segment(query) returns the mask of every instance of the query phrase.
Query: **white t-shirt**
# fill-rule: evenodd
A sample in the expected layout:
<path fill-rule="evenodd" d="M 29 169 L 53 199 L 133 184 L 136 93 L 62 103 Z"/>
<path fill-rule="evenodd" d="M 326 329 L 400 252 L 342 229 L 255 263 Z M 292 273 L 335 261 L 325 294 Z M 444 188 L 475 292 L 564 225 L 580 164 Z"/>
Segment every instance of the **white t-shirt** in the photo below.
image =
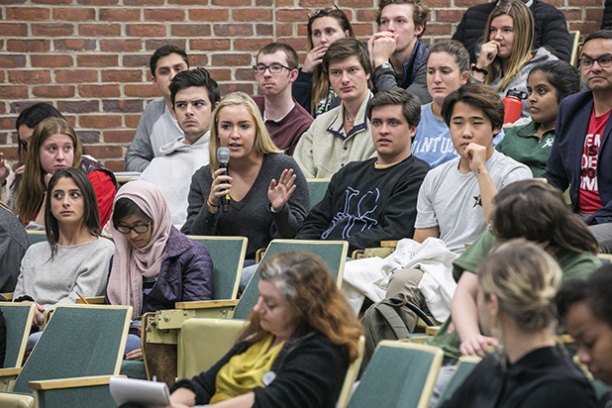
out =
<path fill-rule="evenodd" d="M 486 226 L 478 183 L 476 176 L 473 172 L 463 174 L 458 169 L 460 158 L 456 158 L 433 169 L 427 174 L 419 192 L 415 228 L 430 228 L 438 226 L 440 231 L 440 239 L 444 241 L 448 249 L 459 254 L 465 250 L 465 244 L 472 244 L 484 231 Z M 498 190 L 513 182 L 533 177 L 528 167 L 495 150 L 485 165 L 491 179 Z"/>

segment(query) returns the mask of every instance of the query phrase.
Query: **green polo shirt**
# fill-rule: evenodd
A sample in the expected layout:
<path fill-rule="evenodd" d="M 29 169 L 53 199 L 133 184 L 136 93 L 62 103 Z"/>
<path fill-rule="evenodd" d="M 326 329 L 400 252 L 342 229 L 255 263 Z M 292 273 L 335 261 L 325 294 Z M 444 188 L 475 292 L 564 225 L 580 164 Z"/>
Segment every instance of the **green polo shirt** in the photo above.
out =
<path fill-rule="evenodd" d="M 555 135 L 553 129 L 544 133 L 541 139 L 537 135 L 535 122 L 532 121 L 527 124 L 522 126 L 516 126 L 504 128 L 505 137 L 497 144 L 496 149 L 505 155 L 510 157 L 519 162 L 528 166 L 532 172 L 534 177 L 539 177 L 543 173 L 549 156 L 551 152 Z"/>

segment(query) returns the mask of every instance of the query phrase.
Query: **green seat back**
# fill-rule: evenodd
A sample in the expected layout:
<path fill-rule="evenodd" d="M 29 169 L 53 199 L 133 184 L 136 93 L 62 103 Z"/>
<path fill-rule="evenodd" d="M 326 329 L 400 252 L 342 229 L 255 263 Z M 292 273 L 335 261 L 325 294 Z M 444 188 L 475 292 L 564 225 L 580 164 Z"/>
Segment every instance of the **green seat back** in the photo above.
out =
<path fill-rule="evenodd" d="M 24 356 L 26 344 L 35 311 L 35 305 L 31 303 L 18 303 L 0 302 L 0 308 L 6 321 L 6 352 L 3 364 L 3 367 L 20 367 Z"/>
<path fill-rule="evenodd" d="M 27 232 L 30 244 L 31 245 L 40 242 L 42 242 L 47 240 L 45 231 L 38 231 L 28 230 Z"/>
<path fill-rule="evenodd" d="M 59 305 L 56 309 L 18 377 L 13 391 L 32 394 L 28 386 L 29 381 L 118 374 L 124 350 L 132 312 L 132 308 L 128 306 Z"/>
<path fill-rule="evenodd" d="M 379 407 L 424 408 L 428 406 L 443 356 L 442 350 L 434 347 L 413 343 L 394 341 L 382 341 L 377 348 L 361 380 L 349 402 L 348 408 L 364 408 Z"/>
<path fill-rule="evenodd" d="M 212 276 L 213 292 L 213 299 L 217 300 L 228 299 L 236 299 L 238 290 L 240 276 L 248 242 L 248 239 L 244 237 L 198 236 L 190 236 L 190 238 L 205 245 L 211 256 L 213 263 L 213 272 Z"/>
<path fill-rule="evenodd" d="M 147 376 L 145 366 L 143 361 L 133 360 L 123 360 L 121 364 L 120 375 L 124 375 L 129 378 L 141 379 L 145 380 L 148 379 Z"/>
<path fill-rule="evenodd" d="M 330 273 L 336 280 L 339 287 L 341 284 L 343 271 L 348 251 L 348 243 L 344 241 L 302 240 L 277 239 L 272 241 L 267 248 L 265 252 L 261 263 L 263 263 L 272 256 L 289 251 L 301 251 L 313 253 L 323 259 L 327 266 Z M 234 314 L 234 318 L 239 319 L 247 319 L 251 310 L 256 303 L 258 298 L 258 289 L 259 275 L 257 271 L 253 275 L 240 299 Z"/>
<path fill-rule="evenodd" d="M 463 382 L 469 375 L 479 362 L 475 359 L 470 361 L 460 360 L 456 370 L 443 393 L 442 394 L 438 402 L 437 407 L 441 407 L 445 401 L 451 398 L 456 390 L 460 387 Z"/>
<path fill-rule="evenodd" d="M 317 204 L 322 200 L 325 195 L 328 186 L 331 179 L 325 178 L 319 179 L 307 179 L 307 185 L 309 193 L 310 199 L 310 206 L 311 208 Z"/>

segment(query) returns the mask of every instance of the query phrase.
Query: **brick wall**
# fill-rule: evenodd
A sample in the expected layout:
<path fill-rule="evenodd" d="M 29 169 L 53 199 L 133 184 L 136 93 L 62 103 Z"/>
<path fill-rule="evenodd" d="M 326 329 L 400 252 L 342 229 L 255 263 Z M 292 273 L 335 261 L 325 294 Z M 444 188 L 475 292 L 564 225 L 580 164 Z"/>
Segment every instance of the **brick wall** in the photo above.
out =
<path fill-rule="evenodd" d="M 116 171 L 123 170 L 123 159 L 147 100 L 158 95 L 150 80 L 148 60 L 153 51 L 163 44 L 172 43 L 187 50 L 192 66 L 206 66 L 220 84 L 223 94 L 237 89 L 251 94 L 257 91 L 250 68 L 257 49 L 274 40 L 283 40 L 302 52 L 306 45 L 306 22 L 309 9 L 330 6 L 331 0 L 15 0 L 0 0 L 0 150 L 10 159 L 16 158 L 15 118 L 25 105 L 40 101 L 52 102 L 66 116 L 79 132 L 88 152 Z M 432 42 L 451 37 L 465 8 L 480 2 L 476 0 L 424 0 L 432 10 L 425 39 Z M 603 0 L 546 0 L 565 12 L 571 29 L 589 33 L 598 29 L 601 21 Z M 375 29 L 375 7 L 378 0 L 335 0 L 336 4 L 348 14 L 358 37 L 364 41 Z"/>

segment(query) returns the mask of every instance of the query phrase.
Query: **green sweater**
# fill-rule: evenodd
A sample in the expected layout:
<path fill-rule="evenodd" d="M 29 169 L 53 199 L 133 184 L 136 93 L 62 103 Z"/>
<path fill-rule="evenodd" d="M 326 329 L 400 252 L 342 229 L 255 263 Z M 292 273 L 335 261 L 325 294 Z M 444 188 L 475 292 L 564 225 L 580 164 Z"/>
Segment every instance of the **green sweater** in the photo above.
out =
<path fill-rule="evenodd" d="M 474 273 L 486 255 L 495 248 L 498 244 L 497 240 L 490 231 L 486 231 L 483 235 L 460 256 L 453 263 L 453 277 L 457 282 L 464 272 L 470 273 Z M 561 250 L 554 254 L 554 258 L 558 263 L 563 273 L 563 280 L 578 278 L 585 278 L 601 265 L 601 261 L 592 252 L 583 252 L 578 254 L 565 250 Z M 459 350 L 460 340 L 456 330 L 452 333 L 448 333 L 448 327 L 451 322 L 450 317 L 441 327 L 437 334 L 429 341 L 429 344 L 442 348 L 445 354 L 445 358 L 449 359 L 453 361 L 459 358 L 461 354 Z"/>

